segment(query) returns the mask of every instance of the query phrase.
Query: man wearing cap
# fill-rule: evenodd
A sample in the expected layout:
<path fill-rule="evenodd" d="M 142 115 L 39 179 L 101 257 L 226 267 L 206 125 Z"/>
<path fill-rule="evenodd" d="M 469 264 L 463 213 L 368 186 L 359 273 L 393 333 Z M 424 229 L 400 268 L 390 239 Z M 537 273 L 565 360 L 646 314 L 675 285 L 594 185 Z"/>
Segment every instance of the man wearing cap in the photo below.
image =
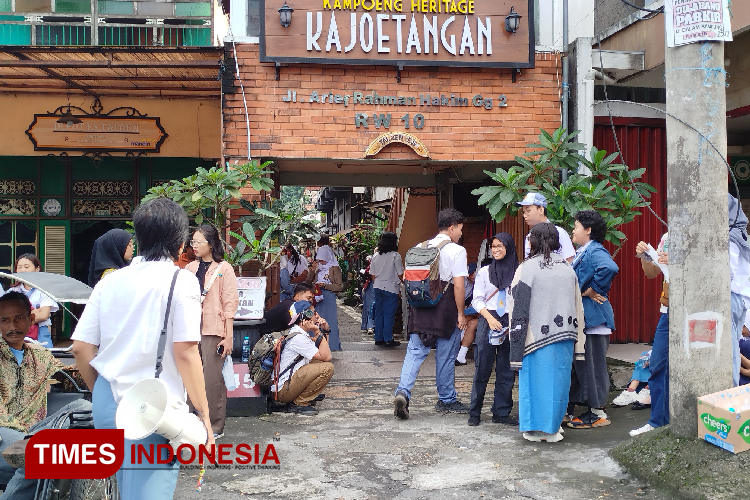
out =
<path fill-rule="evenodd" d="M 530 228 L 538 224 L 550 222 L 546 216 L 547 199 L 540 193 L 528 192 L 521 202 L 517 202 L 516 205 L 521 208 L 522 214 L 525 221 Z M 559 235 L 560 249 L 555 252 L 559 254 L 571 264 L 576 253 L 569 235 L 563 228 L 556 226 Z M 525 249 L 525 258 L 528 258 L 530 251 L 529 235 L 527 234 L 524 245 Z"/>
<path fill-rule="evenodd" d="M 279 372 L 278 379 L 271 389 L 276 393 L 276 400 L 285 403 L 290 403 L 289 412 L 310 416 L 319 414 L 313 402 L 321 400 L 318 396 L 332 377 L 335 368 L 331 362 L 332 357 L 326 334 L 322 333 L 318 324 L 320 319 L 309 301 L 302 300 L 294 303 L 290 309 L 291 320 L 289 324 L 291 328 L 283 345 L 278 368 Z"/>

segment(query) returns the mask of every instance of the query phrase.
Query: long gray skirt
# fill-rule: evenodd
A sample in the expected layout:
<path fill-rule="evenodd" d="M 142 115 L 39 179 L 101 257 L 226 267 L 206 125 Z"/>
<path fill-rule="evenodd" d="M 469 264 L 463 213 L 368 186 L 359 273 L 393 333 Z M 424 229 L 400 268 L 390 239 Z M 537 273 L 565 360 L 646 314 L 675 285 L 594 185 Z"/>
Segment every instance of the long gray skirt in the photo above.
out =
<path fill-rule="evenodd" d="M 587 405 L 593 408 L 600 408 L 607 405 L 610 386 L 610 380 L 607 367 L 606 356 L 610 339 L 610 335 L 586 335 L 585 348 L 585 361 L 574 361 L 571 376 L 571 383 L 569 399 L 570 403 L 576 403 L 582 405 Z"/>

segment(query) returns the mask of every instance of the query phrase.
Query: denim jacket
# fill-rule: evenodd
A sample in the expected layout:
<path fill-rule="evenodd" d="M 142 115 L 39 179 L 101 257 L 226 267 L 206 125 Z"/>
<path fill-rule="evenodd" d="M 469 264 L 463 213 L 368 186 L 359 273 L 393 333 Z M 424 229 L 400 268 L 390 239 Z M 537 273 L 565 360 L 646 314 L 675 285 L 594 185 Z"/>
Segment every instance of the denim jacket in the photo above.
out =
<path fill-rule="evenodd" d="M 613 280 L 618 273 L 619 269 L 604 246 L 595 241 L 591 241 L 580 257 L 573 266 L 579 281 L 580 289 L 583 294 L 590 287 L 597 293 L 607 298 Z M 614 315 L 610 301 L 599 304 L 589 297 L 582 297 L 583 302 L 585 325 L 588 328 L 604 324 L 611 330 L 615 329 Z"/>

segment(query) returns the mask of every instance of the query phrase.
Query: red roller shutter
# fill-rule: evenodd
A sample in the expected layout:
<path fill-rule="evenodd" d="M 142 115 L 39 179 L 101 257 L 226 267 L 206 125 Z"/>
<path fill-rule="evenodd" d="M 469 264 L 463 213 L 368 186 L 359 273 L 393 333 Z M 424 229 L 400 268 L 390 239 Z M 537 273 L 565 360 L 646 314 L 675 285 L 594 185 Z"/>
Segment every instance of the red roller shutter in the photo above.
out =
<path fill-rule="evenodd" d="M 635 247 L 640 240 L 656 245 L 666 229 L 645 207 L 635 220 L 621 228 L 627 236 L 627 240 L 614 259 L 621 270 L 613 283 L 610 294 L 617 327 L 611 342 L 622 343 L 651 342 L 659 317 L 659 298 L 661 290 L 661 279 L 648 280 L 643 273 L 639 259 L 635 258 Z M 650 199 L 653 210 L 666 222 L 666 129 L 664 120 L 629 118 L 615 118 L 615 128 L 624 159 L 620 159 L 632 169 L 646 168 L 646 174 L 640 179 L 658 189 Z M 614 153 L 617 149 L 608 118 L 597 117 L 594 132 L 594 146 Z M 607 249 L 614 250 L 610 244 Z"/>

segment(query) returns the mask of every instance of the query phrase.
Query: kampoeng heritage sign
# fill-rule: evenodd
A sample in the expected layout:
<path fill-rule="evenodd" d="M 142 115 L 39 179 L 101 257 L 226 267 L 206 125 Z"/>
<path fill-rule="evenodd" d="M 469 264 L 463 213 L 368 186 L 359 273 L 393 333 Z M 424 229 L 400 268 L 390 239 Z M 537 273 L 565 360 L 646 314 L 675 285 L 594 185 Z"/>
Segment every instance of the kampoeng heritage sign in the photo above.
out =
<path fill-rule="evenodd" d="M 260 62 L 353 64 L 411 66 L 452 66 L 534 68 L 533 0 L 403 0 L 285 0 L 261 0 Z M 283 12 L 285 5 L 294 12 Z M 285 28 L 281 22 L 289 22 Z"/>
<path fill-rule="evenodd" d="M 161 125 L 159 117 L 150 117 L 131 107 L 116 108 L 103 114 L 101 104 L 97 98 L 92 107 L 94 113 L 89 113 L 76 106 L 61 106 L 51 113 L 34 114 L 34 119 L 25 132 L 34 145 L 34 151 L 124 152 L 131 153 L 159 152 L 161 145 L 168 135 Z"/>

